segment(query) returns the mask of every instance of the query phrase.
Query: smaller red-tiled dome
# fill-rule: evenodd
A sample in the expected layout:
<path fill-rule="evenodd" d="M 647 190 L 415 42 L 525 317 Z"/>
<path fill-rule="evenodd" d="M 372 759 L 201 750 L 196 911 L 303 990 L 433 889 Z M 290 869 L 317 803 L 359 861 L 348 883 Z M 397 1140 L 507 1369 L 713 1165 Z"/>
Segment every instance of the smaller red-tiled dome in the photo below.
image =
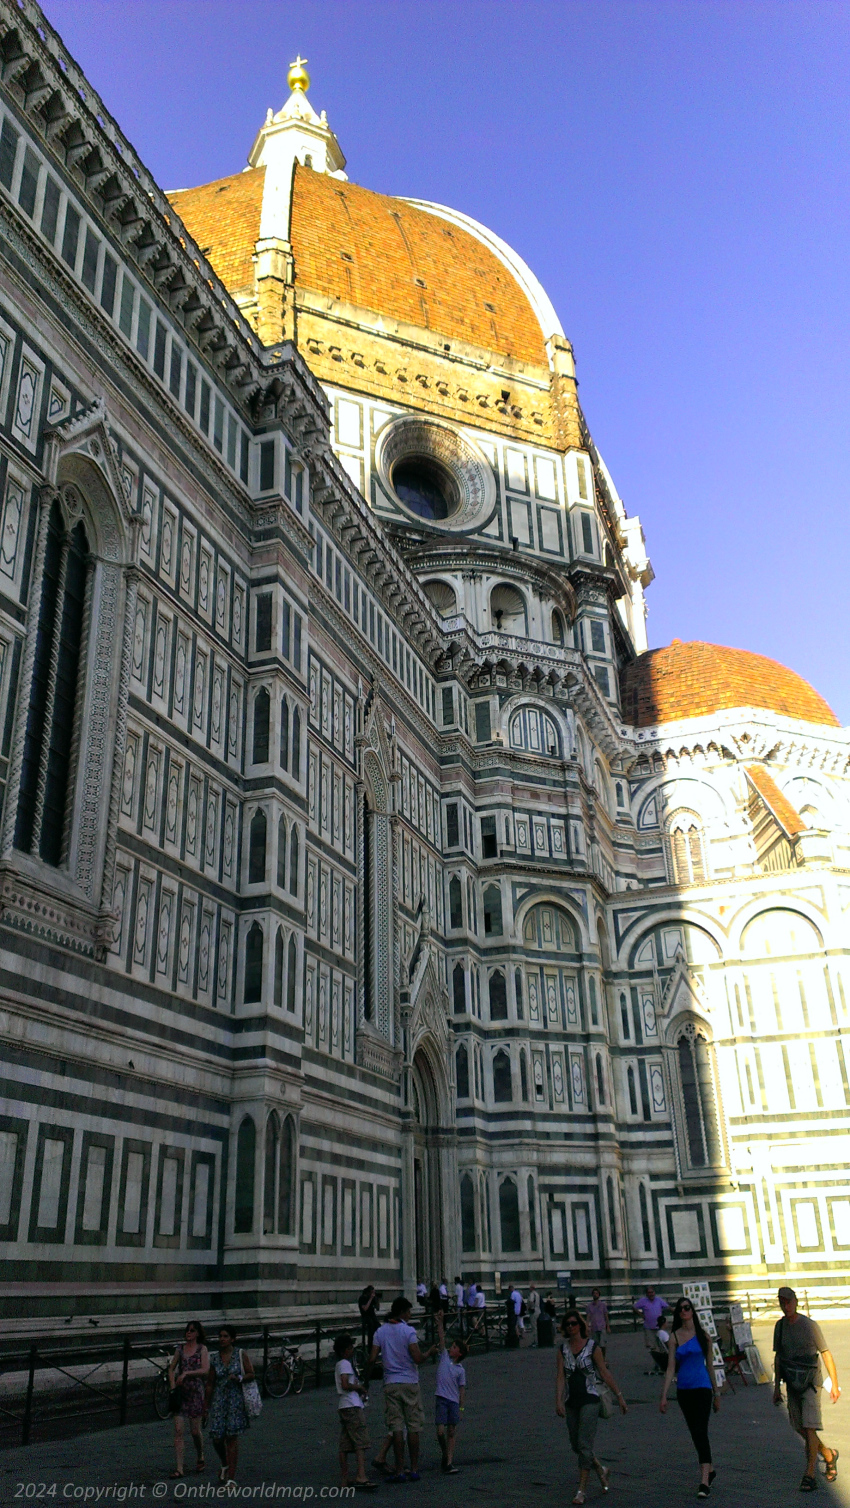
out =
<path fill-rule="evenodd" d="M 750 652 L 706 643 L 674 640 L 669 646 L 645 652 L 621 672 L 621 700 L 624 719 L 635 726 L 646 727 L 706 715 L 722 710 L 750 707 L 766 709 L 796 720 L 836 727 L 841 725 L 826 701 L 800 675 L 775 661 Z"/>

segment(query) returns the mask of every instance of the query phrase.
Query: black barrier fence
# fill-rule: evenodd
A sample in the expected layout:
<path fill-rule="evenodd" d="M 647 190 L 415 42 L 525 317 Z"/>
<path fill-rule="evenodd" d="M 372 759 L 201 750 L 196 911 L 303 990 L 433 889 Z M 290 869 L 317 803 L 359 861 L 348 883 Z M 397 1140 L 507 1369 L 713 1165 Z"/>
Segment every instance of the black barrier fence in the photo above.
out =
<path fill-rule="evenodd" d="M 0 1447 L 26 1444 L 35 1439 L 59 1438 L 92 1429 L 112 1427 L 155 1417 L 168 1418 L 168 1366 L 180 1337 L 179 1325 L 167 1333 L 100 1337 L 51 1335 L 0 1342 Z M 305 1385 L 318 1388 L 333 1383 L 333 1339 L 343 1330 L 355 1336 L 357 1369 L 365 1373 L 368 1355 L 358 1313 L 349 1311 L 291 1322 L 286 1329 L 273 1325 L 239 1328 L 238 1345 L 251 1353 L 264 1395 L 273 1399 L 300 1392 Z M 510 1344 L 505 1293 L 482 1310 L 446 1311 L 446 1331 L 449 1336 L 461 1334 L 473 1351 L 487 1351 Z M 431 1313 L 422 1310 L 411 1317 L 425 1348 L 436 1342 L 436 1324 Z M 635 1329 L 639 1320 L 632 1310 L 611 1310 L 612 1329 Z M 559 1295 L 558 1320 L 565 1309 L 564 1296 Z M 370 1373 L 376 1381 L 381 1375 L 379 1363 Z"/>

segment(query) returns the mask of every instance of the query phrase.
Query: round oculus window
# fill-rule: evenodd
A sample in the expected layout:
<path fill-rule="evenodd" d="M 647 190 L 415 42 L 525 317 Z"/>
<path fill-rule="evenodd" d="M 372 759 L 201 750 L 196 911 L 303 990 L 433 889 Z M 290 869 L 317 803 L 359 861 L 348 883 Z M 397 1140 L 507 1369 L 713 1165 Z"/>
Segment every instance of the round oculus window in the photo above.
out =
<path fill-rule="evenodd" d="M 422 518 L 435 521 L 448 519 L 457 512 L 460 505 L 459 490 L 449 470 L 433 457 L 414 455 L 402 457 L 393 467 L 391 477 L 393 489 L 400 501 L 410 510 Z"/>
<path fill-rule="evenodd" d="M 386 492 L 407 515 L 443 529 L 460 530 L 479 528 L 490 518 L 496 505 L 496 491 L 492 468 L 474 441 L 443 422 L 413 415 L 403 415 L 387 424 L 378 437 L 375 454 L 376 468 Z"/>

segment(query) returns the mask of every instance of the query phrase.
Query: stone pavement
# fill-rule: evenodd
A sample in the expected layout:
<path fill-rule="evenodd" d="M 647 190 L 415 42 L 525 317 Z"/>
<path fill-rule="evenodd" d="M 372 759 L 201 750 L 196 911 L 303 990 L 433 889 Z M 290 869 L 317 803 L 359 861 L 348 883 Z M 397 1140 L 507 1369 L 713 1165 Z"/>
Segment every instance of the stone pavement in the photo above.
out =
<path fill-rule="evenodd" d="M 468 1366 L 467 1406 L 456 1455 L 462 1475 L 443 1478 L 431 1425 L 423 1436 L 423 1475 L 420 1484 L 384 1485 L 372 1497 L 377 1503 L 419 1502 L 518 1508 L 571 1502 L 577 1476 L 564 1425 L 554 1414 L 554 1352 L 532 1349 L 475 1356 Z M 170 1424 L 155 1421 L 0 1453 L 0 1503 L 113 1503 L 118 1501 L 171 1504 L 218 1502 L 214 1452 L 208 1443 L 207 1472 L 176 1485 L 166 1481 L 173 1464 Z M 694 1500 L 698 1478 L 694 1452 L 677 1405 L 671 1405 L 666 1416 L 658 1414 L 659 1379 L 643 1376 L 644 1354 L 640 1335 L 613 1335 L 608 1358 L 629 1402 L 629 1413 L 598 1424 L 597 1454 L 612 1467 L 608 1508 L 661 1508 Z M 335 1497 L 338 1482 L 336 1392 L 329 1388 L 276 1402 L 267 1399 L 262 1416 L 243 1439 L 238 1502 L 283 1502 Z M 785 1411 L 773 1408 L 771 1386 L 743 1388 L 738 1382 L 736 1395 L 725 1394 L 711 1431 L 718 1477 L 711 1497 L 725 1508 L 790 1508 L 802 1501 L 798 1486 L 803 1466 L 802 1444 L 789 1428 Z M 820 1478 L 819 1500 L 836 1508 L 850 1508 L 850 1320 L 832 1320 L 824 1324 L 848 1396 L 835 1407 L 825 1400 L 825 1439 L 841 1451 L 839 1483 L 828 1489 Z M 381 1385 L 374 1385 L 369 1409 L 373 1445 L 382 1437 Z M 427 1418 L 433 1418 L 434 1367 L 422 1367 Z M 771 1326 L 762 1326 L 756 1336 L 766 1364 L 770 1357 Z M 596 1479 L 589 1485 L 588 1504 L 603 1501 Z"/>

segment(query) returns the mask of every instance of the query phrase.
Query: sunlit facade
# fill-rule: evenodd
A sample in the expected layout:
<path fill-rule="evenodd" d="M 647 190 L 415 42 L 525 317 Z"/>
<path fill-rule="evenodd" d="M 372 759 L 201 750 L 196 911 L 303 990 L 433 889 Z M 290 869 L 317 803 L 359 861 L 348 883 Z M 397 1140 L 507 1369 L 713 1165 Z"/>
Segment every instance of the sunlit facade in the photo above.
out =
<path fill-rule="evenodd" d="M 647 651 L 644 593 L 653 576 L 638 518 L 628 517 L 579 407 L 572 350 L 544 289 L 508 245 L 460 212 L 351 185 L 339 142 L 309 102 L 303 64 L 290 71 L 290 99 L 262 124 L 243 173 L 165 195 L 34 5 L 0 3 L 0 615 L 3 1099 L 0 1109 L 0 1247 L 12 1285 L 7 1324 L 68 1313 L 140 1318 L 180 1310 L 253 1314 L 348 1302 L 367 1278 L 386 1289 L 458 1273 L 604 1285 L 613 1293 L 684 1276 L 754 1290 L 789 1272 L 811 1287 L 838 1285 L 850 1241 L 850 1089 L 846 1056 L 850 842 L 847 731 L 800 676 L 757 655 L 696 643 Z"/>

